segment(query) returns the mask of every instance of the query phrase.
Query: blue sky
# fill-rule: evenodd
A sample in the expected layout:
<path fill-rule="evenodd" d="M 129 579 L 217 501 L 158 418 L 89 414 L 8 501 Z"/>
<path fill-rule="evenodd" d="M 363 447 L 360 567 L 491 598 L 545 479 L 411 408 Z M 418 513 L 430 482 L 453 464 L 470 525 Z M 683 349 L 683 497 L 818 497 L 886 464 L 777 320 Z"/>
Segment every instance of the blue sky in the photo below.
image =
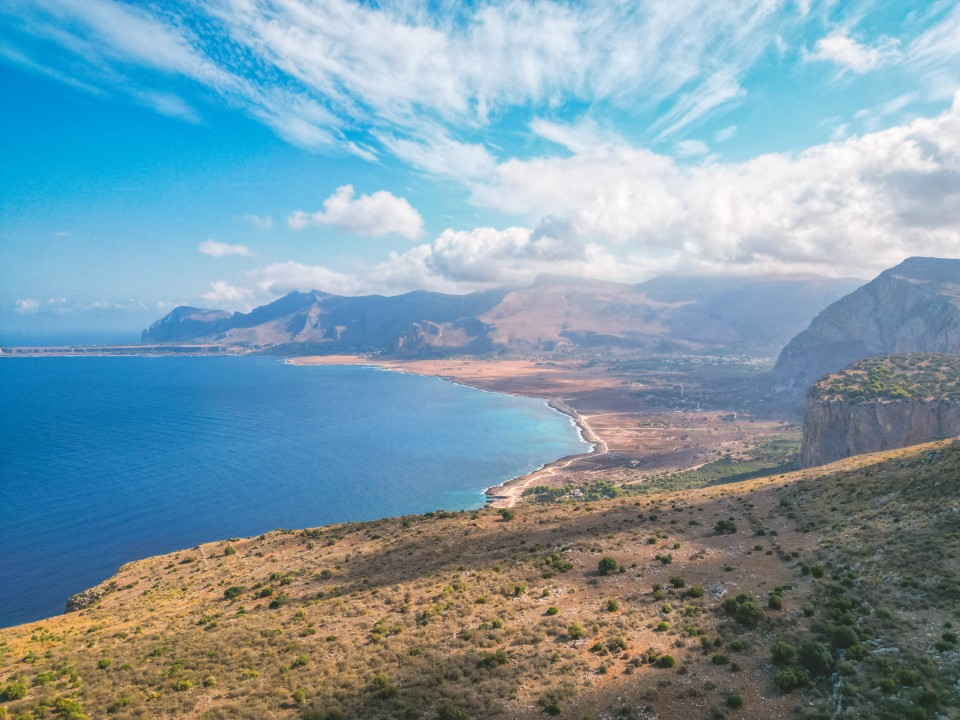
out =
<path fill-rule="evenodd" d="M 956 2 L 818 2 L 814 0 L 688 0 L 595 3 L 533 2 L 218 0 L 125 3 L 114 0 L 7 0 L 0 9 L 0 341 L 27 332 L 136 330 L 180 303 L 245 310 L 294 289 L 394 294 L 420 288 L 454 293 L 529 282 L 543 271 L 635 282 L 663 273 L 748 274 L 811 273 L 868 277 L 912 254 L 960 256 L 960 8 Z"/>

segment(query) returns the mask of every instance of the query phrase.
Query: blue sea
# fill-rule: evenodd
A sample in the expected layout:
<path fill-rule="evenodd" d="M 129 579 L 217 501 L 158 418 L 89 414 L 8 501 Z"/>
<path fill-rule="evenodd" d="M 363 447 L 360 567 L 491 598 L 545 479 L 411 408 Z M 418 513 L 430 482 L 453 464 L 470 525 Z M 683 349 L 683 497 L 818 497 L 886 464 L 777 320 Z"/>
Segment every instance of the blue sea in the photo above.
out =
<path fill-rule="evenodd" d="M 102 357 L 68 358 L 3 358 L 0 362 L 0 548 L 4 566 L 0 588 L 0 626 L 9 626 L 61 613 L 69 596 L 109 578 L 125 562 L 218 539 L 253 535 L 278 528 L 297 528 L 446 509 L 469 509 L 484 505 L 483 490 L 566 455 L 589 450 L 570 421 L 538 400 L 490 393 L 432 378 L 359 367 L 296 367 L 274 357 L 194 358 Z"/>

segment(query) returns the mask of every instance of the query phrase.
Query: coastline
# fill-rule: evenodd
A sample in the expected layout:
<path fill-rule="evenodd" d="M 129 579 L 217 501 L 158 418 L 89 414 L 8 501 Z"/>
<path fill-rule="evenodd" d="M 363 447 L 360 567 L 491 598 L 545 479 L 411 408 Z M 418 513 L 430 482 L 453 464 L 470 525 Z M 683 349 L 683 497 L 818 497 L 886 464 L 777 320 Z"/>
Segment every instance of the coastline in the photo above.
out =
<path fill-rule="evenodd" d="M 510 508 L 519 503 L 524 493 L 536 480 L 553 475 L 578 460 L 608 453 L 608 443 L 600 437 L 581 414 L 561 400 L 534 394 L 513 392 L 497 387 L 495 381 L 492 387 L 470 382 L 454 375 L 437 372 L 427 372 L 409 367 L 412 361 L 392 360 L 377 361 L 363 356 L 332 355 L 328 356 L 305 356 L 284 359 L 284 363 L 296 366 L 348 365 L 371 367 L 385 371 L 406 373 L 426 377 L 437 377 L 449 382 L 484 391 L 517 397 L 525 397 L 542 400 L 551 409 L 568 417 L 578 432 L 580 438 L 591 446 L 587 452 L 564 456 L 545 464 L 533 471 L 517 476 L 497 485 L 491 486 L 483 490 L 486 497 L 485 507 L 496 508 Z M 474 363 L 485 361 L 470 361 Z"/>

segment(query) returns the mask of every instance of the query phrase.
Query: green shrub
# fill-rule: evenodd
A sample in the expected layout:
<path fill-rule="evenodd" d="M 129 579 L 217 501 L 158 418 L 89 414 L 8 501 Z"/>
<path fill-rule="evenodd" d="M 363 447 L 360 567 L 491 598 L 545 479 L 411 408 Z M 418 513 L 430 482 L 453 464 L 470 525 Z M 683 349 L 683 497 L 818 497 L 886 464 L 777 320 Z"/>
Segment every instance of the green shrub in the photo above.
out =
<path fill-rule="evenodd" d="M 737 531 L 737 527 L 734 521 L 728 519 L 717 521 L 714 527 L 714 531 L 719 534 L 735 534 Z"/>
<path fill-rule="evenodd" d="M 730 661 L 727 655 L 723 654 L 714 654 L 711 659 L 712 664 L 717 665 L 728 665 Z"/>
<path fill-rule="evenodd" d="M 774 610 L 781 610 L 783 606 L 782 595 L 775 593 L 769 595 L 768 602 L 768 608 Z"/>
<path fill-rule="evenodd" d="M 681 588 L 685 587 L 686 583 L 685 578 L 678 576 L 671 576 L 670 581 L 671 585 L 675 588 Z"/>
<path fill-rule="evenodd" d="M 584 627 L 578 623 L 573 623 L 568 627 L 567 631 L 568 635 L 571 639 L 576 640 L 583 638 L 586 634 L 586 631 Z"/>
<path fill-rule="evenodd" d="M 807 670 L 811 675 L 818 676 L 824 676 L 829 675 L 833 668 L 834 664 L 833 658 L 827 647 L 821 643 L 813 640 L 809 640 L 802 643 L 798 650 L 798 659 L 803 668 Z"/>
<path fill-rule="evenodd" d="M 613 557 L 604 557 L 599 561 L 598 568 L 598 573 L 602 576 L 613 574 L 619 569 L 619 564 Z"/>
<path fill-rule="evenodd" d="M 558 614 L 559 610 L 556 606 L 550 606 L 546 611 L 545 615 L 553 616 Z"/>
<path fill-rule="evenodd" d="M 765 612 L 756 600 L 749 595 L 745 594 L 741 594 L 734 598 L 728 598 L 722 605 L 723 610 L 733 616 L 736 621 L 745 627 L 752 629 L 758 627 L 766 617 Z"/>
<path fill-rule="evenodd" d="M 246 590 L 246 586 L 230 586 L 224 591 L 223 595 L 225 599 L 230 600 L 234 600 L 242 595 Z"/>
<path fill-rule="evenodd" d="M 112 663 L 111 659 L 105 658 L 101 658 L 97 663 L 98 669 L 107 669 Z"/>
<path fill-rule="evenodd" d="M 670 655 L 663 655 L 658 658 L 654 664 L 659 668 L 667 668 L 667 669 L 675 667 L 676 663 L 675 658 Z"/>
<path fill-rule="evenodd" d="M 774 684 L 781 692 L 788 693 L 797 688 L 801 687 L 805 684 L 802 672 L 794 668 L 785 668 L 778 671 L 774 677 Z"/>
<path fill-rule="evenodd" d="M 452 703 L 446 703 L 438 709 L 438 714 L 439 720 L 469 720 L 469 716 L 467 712 L 456 705 Z"/>
<path fill-rule="evenodd" d="M 797 649 L 791 644 L 784 641 L 778 641 L 771 647 L 771 657 L 774 664 L 781 667 L 789 666 L 797 661 Z"/>
<path fill-rule="evenodd" d="M 705 590 L 702 586 L 698 585 L 694 585 L 685 591 L 685 596 L 692 598 L 700 598 L 704 596 Z"/>
<path fill-rule="evenodd" d="M 191 689 L 193 685 L 191 681 L 183 679 L 175 682 L 173 688 L 177 691 L 186 691 Z"/>
<path fill-rule="evenodd" d="M 26 684 L 20 681 L 14 681 L 7 685 L 0 694 L 0 701 L 13 701 L 25 698 L 28 692 L 28 688 Z"/>
<path fill-rule="evenodd" d="M 728 694 L 725 700 L 726 706 L 732 709 L 741 709 L 744 705 L 744 699 L 739 692 L 733 692 Z"/>
<path fill-rule="evenodd" d="M 504 522 L 513 520 L 516 516 L 516 512 L 514 510 L 506 508 L 499 509 L 499 514 Z"/>
<path fill-rule="evenodd" d="M 614 612 L 620 609 L 620 603 L 616 598 L 612 598 L 607 600 L 606 605 L 608 612 Z"/>
<path fill-rule="evenodd" d="M 77 699 L 64 697 L 58 699 L 54 706 L 55 710 L 62 720 L 88 720 L 88 716 L 83 711 L 82 704 Z"/>

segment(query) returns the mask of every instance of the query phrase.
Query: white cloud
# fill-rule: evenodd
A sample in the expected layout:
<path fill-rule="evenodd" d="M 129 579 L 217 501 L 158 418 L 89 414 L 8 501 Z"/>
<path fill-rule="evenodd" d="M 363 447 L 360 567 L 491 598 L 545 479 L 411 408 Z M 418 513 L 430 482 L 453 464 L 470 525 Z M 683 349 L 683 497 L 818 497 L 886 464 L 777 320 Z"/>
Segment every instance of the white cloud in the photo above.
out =
<path fill-rule="evenodd" d="M 403 198 L 386 191 L 379 191 L 369 195 L 364 194 L 356 197 L 353 185 L 343 185 L 323 202 L 324 210 L 312 213 L 297 210 L 288 217 L 288 225 L 294 229 L 302 229 L 311 225 L 330 225 L 355 234 L 376 237 L 395 234 L 411 240 L 417 239 L 423 235 L 423 220 L 419 213 Z"/>
<path fill-rule="evenodd" d="M 292 291 L 301 291 L 320 290 L 336 294 L 351 295 L 359 294 L 364 288 L 355 276 L 338 272 L 321 266 L 306 265 L 292 261 L 276 263 L 248 272 L 248 275 L 254 280 L 261 292 L 273 296 L 285 294 Z"/>
<path fill-rule="evenodd" d="M 717 143 L 721 143 L 733 138 L 737 131 L 737 126 L 733 125 L 720 129 L 714 133 L 714 138 Z"/>
<path fill-rule="evenodd" d="M 705 272 L 814 272 L 859 275 L 888 267 L 913 254 L 960 256 L 960 93 L 951 109 L 940 116 L 843 141 L 817 146 L 796 154 L 770 154 L 742 163 L 682 166 L 665 156 L 624 144 L 585 151 L 569 157 L 506 161 L 488 181 L 471 185 L 473 203 L 521 216 L 533 223 L 548 215 L 567 221 L 579 237 L 600 244 L 619 243 L 625 250 L 652 259 L 642 267 Z"/>
<path fill-rule="evenodd" d="M 28 298 L 24 299 L 17 299 L 15 302 L 14 312 L 21 314 L 33 314 L 37 313 L 40 307 L 40 303 L 35 299 Z"/>
<path fill-rule="evenodd" d="M 249 299 L 254 295 L 253 291 L 242 287 L 232 286 L 225 281 L 216 281 L 210 283 L 211 290 L 202 294 L 202 298 L 209 302 L 217 304 L 232 304 Z"/>
<path fill-rule="evenodd" d="M 502 230 L 486 227 L 465 231 L 445 230 L 432 243 L 420 245 L 402 254 L 395 253 L 364 276 L 370 287 L 382 292 L 402 292 L 418 288 L 444 292 L 466 292 L 504 286 L 525 286 L 541 274 L 548 273 L 600 277 L 613 280 L 630 280 L 643 270 L 635 266 L 636 258 L 625 262 L 598 244 L 580 242 L 572 228 L 562 221 L 549 219 L 534 230 L 521 227 L 510 227 Z"/>
<path fill-rule="evenodd" d="M 209 239 L 197 245 L 199 253 L 216 257 L 221 257 L 235 255 L 251 257 L 255 256 L 247 246 L 238 244 L 229 244 Z"/>
<path fill-rule="evenodd" d="M 674 145 L 674 150 L 677 155 L 686 158 L 699 157 L 709 153 L 709 147 L 704 141 L 692 139 L 679 142 Z"/>
<path fill-rule="evenodd" d="M 840 29 L 818 40 L 812 51 L 805 54 L 807 60 L 831 61 L 858 74 L 866 73 L 895 60 L 900 56 L 897 40 L 882 37 L 879 46 L 873 47 L 861 44 Z"/>
<path fill-rule="evenodd" d="M 497 121 L 509 107 L 528 105 L 550 111 L 572 101 L 630 110 L 666 107 L 669 120 L 657 130 L 669 134 L 744 94 L 738 81 L 773 41 L 774 32 L 788 32 L 805 22 L 800 12 L 782 0 L 687 0 L 671 3 L 549 3 L 532 0 L 501 0 L 473 5 L 403 1 L 368 4 L 346 0 L 308 1 L 231 0 L 163 6 L 162 10 L 107 0 L 8 0 L 8 12 L 22 31 L 7 54 L 24 66 L 53 62 L 52 75 L 95 92 L 121 92 L 162 112 L 196 123 L 200 114 L 186 100 L 170 93 L 165 75 L 179 76 L 203 85 L 230 106 L 242 108 L 290 142 L 312 149 L 335 146 L 371 160 L 377 151 L 356 134 L 361 127 L 399 153 L 418 153 L 409 143 L 437 149 L 421 130 L 433 122 L 452 129 L 474 130 Z M 474 152 L 473 163 L 483 163 L 482 153 Z"/>
<path fill-rule="evenodd" d="M 262 217 L 253 214 L 244 216 L 244 219 L 257 229 L 264 230 L 272 230 L 274 226 L 274 222 L 272 217 L 268 215 Z"/>

